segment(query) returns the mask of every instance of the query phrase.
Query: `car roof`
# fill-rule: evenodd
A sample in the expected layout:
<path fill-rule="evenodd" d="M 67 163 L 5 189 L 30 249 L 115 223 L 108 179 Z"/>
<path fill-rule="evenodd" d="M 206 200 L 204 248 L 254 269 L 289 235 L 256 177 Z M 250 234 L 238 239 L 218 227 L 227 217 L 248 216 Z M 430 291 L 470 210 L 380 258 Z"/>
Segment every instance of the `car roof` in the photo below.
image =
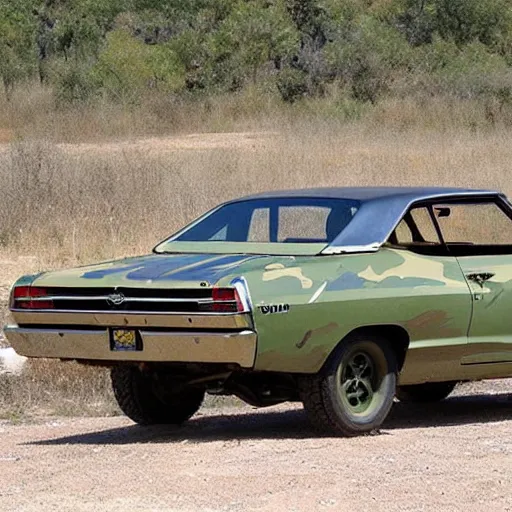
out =
<path fill-rule="evenodd" d="M 296 189 L 272 191 L 250 195 L 238 199 L 235 201 L 254 199 L 277 198 L 318 198 L 341 199 L 349 199 L 364 202 L 379 199 L 387 199 L 391 201 L 398 198 L 414 201 L 431 198 L 433 196 L 450 196 L 482 194 L 498 194 L 498 191 L 447 187 L 321 187 L 317 188 Z"/>
<path fill-rule="evenodd" d="M 256 199 L 289 198 L 310 198 L 343 199 L 359 201 L 360 205 L 352 220 L 342 232 L 323 250 L 321 254 L 329 254 L 357 252 L 373 252 L 378 250 L 387 240 L 405 214 L 413 204 L 428 200 L 459 199 L 477 197 L 500 197 L 506 200 L 505 196 L 497 191 L 473 189 L 441 187 L 332 187 L 328 188 L 317 188 L 274 191 L 250 195 L 231 202 L 236 202 Z"/>

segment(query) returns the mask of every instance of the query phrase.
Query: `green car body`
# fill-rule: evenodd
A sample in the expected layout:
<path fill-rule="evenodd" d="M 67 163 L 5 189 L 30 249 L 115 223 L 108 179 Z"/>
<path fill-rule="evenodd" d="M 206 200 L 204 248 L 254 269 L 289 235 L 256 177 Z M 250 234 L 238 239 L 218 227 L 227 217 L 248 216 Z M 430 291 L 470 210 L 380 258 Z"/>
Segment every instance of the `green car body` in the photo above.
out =
<path fill-rule="evenodd" d="M 509 204 L 503 196 L 493 191 L 465 191 L 454 189 L 344 189 L 313 190 L 263 196 L 263 201 L 286 201 L 278 207 L 294 206 L 293 197 L 300 197 L 306 213 L 325 204 L 304 202 L 308 198 L 331 200 L 333 196 L 361 201 L 351 209 L 353 233 L 339 235 L 328 243 L 311 238 L 308 243 L 290 238 L 288 243 L 221 240 L 188 240 L 179 233 L 158 246 L 152 255 L 24 277 L 13 286 L 47 290 L 51 297 L 66 296 L 65 290 L 81 290 L 79 295 L 110 301 L 110 306 L 99 310 L 54 308 L 60 299 L 56 299 L 50 308 L 27 308 L 13 298 L 12 309 L 17 325 L 6 327 L 7 338 L 20 354 L 35 357 L 52 357 L 115 365 L 125 362 L 133 364 L 198 363 L 221 365 L 210 371 L 201 369 L 200 378 L 229 379 L 240 370 L 251 393 L 234 393 L 260 406 L 301 397 L 292 391 L 271 397 L 275 378 L 298 379 L 321 375 L 340 345 L 356 336 L 383 337 L 394 353 L 398 386 L 406 388 L 419 385 L 512 376 L 512 245 L 488 243 L 448 243 L 443 236 L 441 222 L 454 221 L 455 232 L 464 231 L 464 217 L 456 218 L 458 208 L 497 209 L 500 221 L 512 223 Z M 146 305 L 158 300 L 159 293 L 173 301 L 175 291 L 187 290 L 205 311 L 167 311 L 159 305 L 158 310 L 136 311 L 119 308 L 112 302 L 130 297 L 130 290 L 147 290 Z M 113 351 L 111 329 L 131 329 L 141 337 L 139 346 L 127 351 Z M 237 310 L 211 311 L 212 290 L 229 290 L 236 287 Z M 411 230 L 412 239 L 402 243 L 396 236 L 402 229 Z M 418 230 L 420 216 L 428 225 L 425 229 L 434 242 Z M 257 381 L 251 389 L 252 375 Z"/>

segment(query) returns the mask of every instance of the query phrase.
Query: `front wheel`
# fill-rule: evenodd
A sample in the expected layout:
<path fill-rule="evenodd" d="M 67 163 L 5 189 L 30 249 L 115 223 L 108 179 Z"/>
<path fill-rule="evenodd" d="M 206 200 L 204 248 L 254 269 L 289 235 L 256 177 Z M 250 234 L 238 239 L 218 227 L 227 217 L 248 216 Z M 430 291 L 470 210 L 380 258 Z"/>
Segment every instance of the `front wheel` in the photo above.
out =
<path fill-rule="evenodd" d="M 324 369 L 317 375 L 304 377 L 301 382 L 301 398 L 310 421 L 320 431 L 336 435 L 353 436 L 369 432 L 379 427 L 390 411 L 395 393 L 397 368 L 396 357 L 385 338 L 368 335 L 354 335 L 343 342 L 333 353 Z"/>
<path fill-rule="evenodd" d="M 135 422 L 142 425 L 159 424 L 180 424 L 191 418 L 199 410 L 204 398 L 204 390 L 193 388 L 174 390 L 170 386 L 161 385 L 158 373 L 154 372 L 143 372 L 136 366 L 126 365 L 112 367 L 111 374 L 112 385 L 115 397 L 123 413 Z"/>

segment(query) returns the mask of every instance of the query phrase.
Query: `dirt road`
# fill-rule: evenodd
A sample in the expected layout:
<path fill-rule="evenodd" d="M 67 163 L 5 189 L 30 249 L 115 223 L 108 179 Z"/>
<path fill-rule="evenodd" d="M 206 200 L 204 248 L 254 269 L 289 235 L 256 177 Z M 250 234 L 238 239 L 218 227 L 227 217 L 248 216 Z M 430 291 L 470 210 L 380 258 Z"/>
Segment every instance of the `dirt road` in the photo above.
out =
<path fill-rule="evenodd" d="M 0 424 L 0 511 L 68 510 L 79 511 L 259 510 L 264 511 L 321 510 L 352 511 L 512 511 L 512 394 L 502 393 L 495 395 L 458 396 L 436 405 L 415 407 L 396 404 L 386 425 L 378 435 L 352 439 L 317 437 L 310 429 L 301 409 L 296 406 L 283 406 L 259 412 L 250 408 L 206 410 L 182 428 L 141 428 L 122 418 L 65 418 L 40 420 L 31 424 Z"/>

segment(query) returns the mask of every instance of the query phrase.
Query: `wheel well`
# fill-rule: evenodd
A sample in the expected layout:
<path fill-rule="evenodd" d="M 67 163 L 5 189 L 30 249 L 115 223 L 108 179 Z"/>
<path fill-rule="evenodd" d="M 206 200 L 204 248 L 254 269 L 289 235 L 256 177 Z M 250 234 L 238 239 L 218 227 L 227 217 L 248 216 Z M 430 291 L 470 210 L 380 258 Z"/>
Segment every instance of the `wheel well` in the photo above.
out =
<path fill-rule="evenodd" d="M 338 346 L 342 343 L 349 337 L 355 335 L 372 335 L 385 337 L 389 342 L 397 357 L 397 368 L 400 373 L 403 366 L 410 341 L 409 335 L 405 329 L 398 325 L 388 325 L 376 325 L 360 327 L 355 329 L 350 332 L 339 342 Z M 335 350 L 333 349 L 331 356 Z"/>

